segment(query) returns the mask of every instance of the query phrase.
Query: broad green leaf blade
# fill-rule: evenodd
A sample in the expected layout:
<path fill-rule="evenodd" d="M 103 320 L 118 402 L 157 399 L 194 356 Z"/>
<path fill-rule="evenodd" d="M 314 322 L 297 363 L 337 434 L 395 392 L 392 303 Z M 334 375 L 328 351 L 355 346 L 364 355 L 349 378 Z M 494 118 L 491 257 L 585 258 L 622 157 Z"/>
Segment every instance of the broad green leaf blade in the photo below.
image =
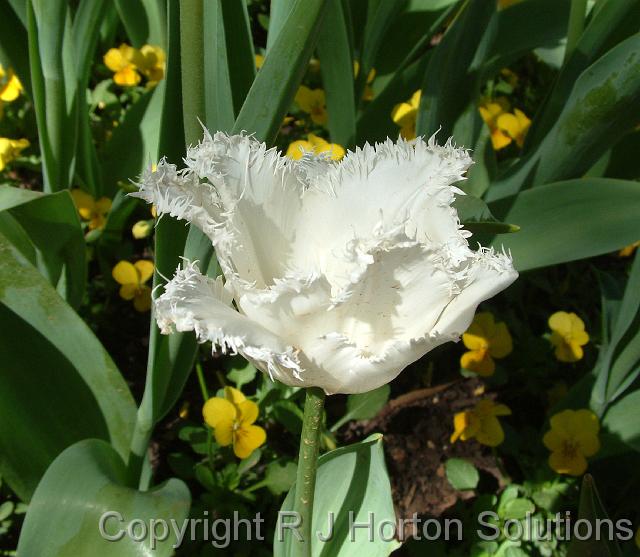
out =
<path fill-rule="evenodd" d="M 126 469 L 121 457 L 105 442 L 90 438 L 66 449 L 53 463 L 38 486 L 27 514 L 21 533 L 18 548 L 19 554 L 43 557 L 115 557 L 170 556 L 177 538 L 168 521 L 175 520 L 179 528 L 188 515 L 190 504 L 189 490 L 181 480 L 171 479 L 147 492 L 141 492 L 126 486 Z M 99 529 L 101 523 L 106 536 L 118 536 L 133 519 L 144 521 L 149 529 L 148 535 L 141 543 L 124 534 L 118 542 L 105 539 Z M 149 525 L 152 520 L 165 522 L 169 529 L 166 539 L 162 540 L 164 530 L 160 524 L 154 529 Z"/>
<path fill-rule="evenodd" d="M 255 64 L 250 25 L 245 2 L 226 2 L 222 0 L 215 0 L 204 4 L 204 35 L 205 123 L 208 129 L 215 131 L 223 130 L 229 132 L 255 77 Z"/>
<path fill-rule="evenodd" d="M 335 432 L 343 425 L 349 421 L 370 419 L 376 416 L 389 400 L 390 388 L 388 384 L 368 392 L 360 394 L 349 395 L 347 399 L 347 411 L 343 417 L 332 426 L 331 431 Z"/>
<path fill-rule="evenodd" d="M 145 44 L 150 44 L 163 47 L 163 49 L 166 45 L 166 32 L 167 18 L 165 0 L 115 0 L 115 4 L 119 15 L 132 45 L 137 48 L 141 47 Z"/>
<path fill-rule="evenodd" d="M 452 135 L 455 122 L 471 102 L 477 97 L 479 85 L 474 74 L 470 69 L 480 42 L 487 29 L 490 20 L 496 8 L 496 2 L 492 0 L 478 0 L 466 3 L 432 54 L 422 85 L 422 93 L 417 125 L 417 134 L 430 136 L 438 131 L 446 138 Z"/>
<path fill-rule="evenodd" d="M 101 156 L 101 170 L 104 181 L 105 193 L 109 196 L 113 196 L 117 190 L 118 182 L 129 183 L 129 180 L 136 179 L 142 172 L 144 168 L 156 162 L 158 155 L 159 131 L 164 98 L 164 88 L 158 85 L 153 91 L 147 92 L 126 112 L 123 123 L 116 127 Z"/>
<path fill-rule="evenodd" d="M 599 363 L 600 369 L 591 398 L 591 407 L 600 414 L 631 385 L 640 372 L 640 258 L 636 255 L 622 300 L 618 302 L 615 320 L 611 326 L 609 342 L 602 348 Z"/>
<path fill-rule="evenodd" d="M 291 11 L 292 3 L 290 0 L 271 0 L 270 4 L 269 23 L 266 50 L 268 54 L 273 46 Z"/>
<path fill-rule="evenodd" d="M 602 422 L 603 430 L 618 440 L 623 442 L 637 451 L 640 452 L 640 409 L 640 390 L 636 390 L 620 399 L 611 405 L 607 411 Z"/>
<path fill-rule="evenodd" d="M 616 46 L 590 66 L 581 74 L 554 125 L 538 148 L 522 161 L 513 172 L 494 184 L 487 194 L 487 200 L 494 200 L 515 193 L 526 186 L 579 177 L 589 170 L 612 145 L 635 127 L 633 119 L 628 115 L 640 109 L 640 61 L 636 58 L 640 45 L 640 32 Z"/>
<path fill-rule="evenodd" d="M 477 233 L 496 234 L 510 233 L 519 231 L 519 226 L 501 222 L 494 217 L 489 208 L 483 200 L 468 194 L 456 196 L 453 206 L 456 210 L 460 221 L 464 228 L 475 234 Z"/>
<path fill-rule="evenodd" d="M 601 537 L 593 535 L 584 540 L 574 536 L 571 542 L 567 553 L 568 557 L 619 557 L 622 555 L 615 539 L 607 539 L 606 535 Z M 578 520 L 582 519 L 587 521 L 595 529 L 599 521 L 610 519 L 602 504 L 592 476 L 588 474 L 583 477 L 578 514 Z"/>
<path fill-rule="evenodd" d="M 70 444 L 90 436 L 108 440 L 121 455 L 126 457 L 136 409 L 126 384 L 108 354 L 89 328 L 62 299 L 36 269 L 18 255 L 13 247 L 0 234 L 0 350 L 6 365 L 0 377 L 0 401 L 5 417 L 0 424 L 0 473 L 22 499 L 29 500 L 40 478 L 54 458 Z"/>
<path fill-rule="evenodd" d="M 0 211 L 8 210 L 25 232 L 36 250 L 36 263 L 40 271 L 68 302 L 72 307 L 78 307 L 82 303 L 86 281 L 85 241 L 75 206 L 71 197 L 67 191 L 47 195 L 7 186 L 0 186 Z"/>
<path fill-rule="evenodd" d="M 564 65 L 551 93 L 534 119 L 527 135 L 525 148 L 527 152 L 541 143 L 558 118 L 564 107 L 577 79 L 583 71 L 605 53 L 608 49 L 637 32 L 637 22 L 640 17 L 640 0 L 599 0 L 594 7 L 592 16 L 569 60 Z M 525 5 L 535 5 L 541 2 L 527 2 L 505 11 L 505 13 L 515 10 L 523 10 Z M 555 25 L 553 18 L 546 18 L 547 28 Z M 532 27 L 527 26 L 527 33 L 521 35 L 530 35 Z M 566 2 L 557 2 L 558 7 Z"/>
<path fill-rule="evenodd" d="M 328 125 L 331 141 L 347 148 L 353 147 L 355 142 L 356 124 L 356 113 L 353 72 L 354 68 L 349 40 L 347 24 L 343 7 L 341 0 L 329 0 L 329 5 L 318 36 L 317 49 L 323 86 L 325 90 L 328 116 Z"/>
<path fill-rule="evenodd" d="M 381 434 L 374 434 L 362 442 L 334 450 L 320 457 L 317 475 L 312 522 L 312 531 L 327 536 L 329 530 L 328 517 L 333 513 L 334 523 L 332 540 L 322 543 L 317 537 L 312 540 L 312 556 L 350 557 L 356 555 L 366 555 L 370 557 L 386 557 L 401 545 L 396 541 L 383 541 L 378 527 L 382 522 L 396 522 L 388 475 L 386 470 Z M 289 557 L 295 555 L 295 541 L 290 530 L 282 530 L 283 536 L 279 536 L 281 525 L 294 521 L 295 516 L 283 517 L 282 512 L 292 512 L 295 489 L 294 484 L 282 505 L 274 540 L 274 557 Z M 349 530 L 349 522 L 368 523 L 372 514 L 374 522 L 373 540 L 369 540 L 369 531 L 365 528 Z M 388 526 L 384 534 L 387 539 L 392 537 Z M 350 538 L 352 531 L 355 539 Z"/>
<path fill-rule="evenodd" d="M 640 183 L 611 179 L 593 178 L 554 183 L 526 190 L 517 195 L 488 204 L 490 210 L 499 220 L 513 223 L 521 228 L 517 234 L 501 236 L 492 242 L 497 249 L 502 246 L 512 254 L 516 268 L 521 271 L 587 258 L 614 251 L 632 243 L 637 240 L 638 232 L 637 222 L 640 217 Z"/>
<path fill-rule="evenodd" d="M 289 14 L 249 92 L 237 118 L 233 131 L 238 133 L 244 130 L 255 134 L 256 138 L 270 145 L 274 142 L 283 118 L 292 102 L 316 43 L 317 36 L 328 0 L 296 0 Z"/>

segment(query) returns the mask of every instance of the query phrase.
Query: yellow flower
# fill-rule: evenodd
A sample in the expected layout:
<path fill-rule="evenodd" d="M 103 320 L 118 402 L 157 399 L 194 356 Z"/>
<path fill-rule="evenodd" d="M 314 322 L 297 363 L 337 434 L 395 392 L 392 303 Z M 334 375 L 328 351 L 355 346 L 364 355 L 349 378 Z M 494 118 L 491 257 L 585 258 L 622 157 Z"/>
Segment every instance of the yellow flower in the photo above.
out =
<path fill-rule="evenodd" d="M 71 194 L 79 214 L 82 219 L 88 222 L 88 227 L 90 230 L 101 229 L 106 225 L 106 218 L 111 208 L 112 203 L 110 199 L 103 197 L 97 200 L 91 195 L 78 188 L 71 189 Z"/>
<path fill-rule="evenodd" d="M 166 62 L 166 56 L 164 51 L 161 47 L 145 44 L 134 57 L 137 68 L 144 74 L 148 81 L 148 86 L 154 86 L 164 77 Z"/>
<path fill-rule="evenodd" d="M 521 149 L 524 144 L 524 140 L 531 125 L 531 120 L 527 117 L 525 113 L 518 109 L 514 109 L 513 113 L 500 114 L 497 119 L 497 127 L 515 142 Z"/>
<path fill-rule="evenodd" d="M 322 125 L 327 121 L 326 103 L 325 98 L 325 93 L 323 89 L 311 89 L 303 85 L 298 90 L 295 97 L 295 102 L 303 112 L 310 114 L 311 118 L 314 123 Z"/>
<path fill-rule="evenodd" d="M 261 54 L 255 54 L 254 57 L 255 62 L 255 66 L 257 69 L 261 69 L 262 65 L 263 67 L 265 57 Z"/>
<path fill-rule="evenodd" d="M 0 101 L 5 102 L 10 102 L 18 98 L 23 89 L 22 84 L 11 68 L 6 72 L 0 63 Z"/>
<path fill-rule="evenodd" d="M 136 239 L 143 239 L 147 237 L 152 234 L 153 228 L 153 220 L 140 220 L 134 224 L 131 230 L 132 232 L 132 236 Z"/>
<path fill-rule="evenodd" d="M 623 248 L 618 252 L 618 256 L 621 257 L 630 257 L 640 245 L 640 241 L 638 241 Z"/>
<path fill-rule="evenodd" d="M 345 154 L 345 150 L 341 145 L 328 142 L 324 139 L 311 133 L 307 135 L 307 140 L 298 140 L 291 143 L 287 150 L 286 156 L 292 159 L 297 160 L 301 159 L 305 152 L 311 152 L 317 155 L 323 153 L 330 152 L 330 156 L 331 160 L 341 160 Z"/>
<path fill-rule="evenodd" d="M 582 346 L 586 345 L 589 341 L 589 336 L 585 329 L 584 323 L 574 312 L 568 313 L 560 310 L 549 317 L 548 324 L 552 332 L 550 341 L 555 348 L 555 355 L 558 360 L 562 362 L 575 362 L 583 358 L 584 355 Z"/>
<path fill-rule="evenodd" d="M 133 300 L 133 304 L 135 309 L 140 312 L 145 312 L 149 310 L 151 306 L 151 288 L 145 284 L 152 277 L 154 270 L 154 265 L 151 261 L 145 260 L 139 260 L 133 264 L 127 261 L 121 261 L 112 269 L 112 275 L 115 281 L 121 285 L 119 295 L 125 300 Z"/>
<path fill-rule="evenodd" d="M 601 447 L 598 436 L 600 426 L 597 416 L 590 411 L 585 409 L 576 411 L 572 410 L 565 410 L 553 416 L 550 421 L 551 429 L 544 436 L 543 441 L 545 445 L 551 452 L 549 459 L 549 465 L 556 473 L 577 476 L 583 475 L 587 468 L 586 458 L 595 455 Z"/>
<path fill-rule="evenodd" d="M 512 339 L 505 322 L 495 323 L 493 315 L 489 312 L 477 313 L 469 328 L 463 335 L 463 343 L 469 350 L 462 355 L 460 361 L 461 366 L 482 376 L 491 376 L 495 371 L 495 365 L 494 358 L 499 359 L 503 358 L 510 354 L 513 348 Z"/>
<path fill-rule="evenodd" d="M 4 169 L 6 165 L 18 157 L 22 151 L 30 145 L 29 141 L 26 139 L 18 139 L 18 140 L 0 137 L 0 172 Z"/>
<path fill-rule="evenodd" d="M 416 138 L 416 126 L 417 114 L 421 97 L 421 90 L 417 90 L 407 102 L 400 103 L 395 106 L 392 111 L 392 119 L 400 128 L 400 134 L 403 138 L 408 140 Z"/>
<path fill-rule="evenodd" d="M 122 86 L 132 86 L 136 85 L 140 82 L 141 77 L 137 70 L 135 61 L 142 61 L 141 52 L 127 44 L 121 44 L 119 48 L 112 48 L 104 55 L 103 60 L 105 64 L 114 74 L 113 78 L 115 83 Z"/>
<path fill-rule="evenodd" d="M 491 399 L 485 399 L 478 402 L 473 409 L 462 412 L 456 413 L 454 417 L 454 432 L 451 437 L 451 443 L 455 443 L 459 439 L 465 441 L 474 438 L 480 443 L 492 447 L 497 446 L 503 442 L 504 438 L 504 432 L 500 423 L 497 417 L 511 415 L 511 411 L 505 404 L 495 404 Z"/>
<path fill-rule="evenodd" d="M 371 68 L 367 77 L 365 88 L 363 94 L 363 100 L 369 101 L 373 99 L 374 95 L 373 89 L 371 85 L 374 80 L 376 76 L 376 72 L 375 68 Z M 354 77 L 357 78 L 360 68 L 359 60 L 355 60 L 353 64 L 354 64 Z"/>
<path fill-rule="evenodd" d="M 246 399 L 240 391 L 231 387 L 224 387 L 225 398 L 213 397 L 206 402 L 203 408 L 204 421 L 213 429 L 216 442 L 221 446 L 227 446 L 232 445 L 235 455 L 242 460 L 250 456 L 252 452 L 266 442 L 266 432 L 262 427 L 253 425 L 258 417 L 259 411 L 258 405 L 254 402 Z"/>

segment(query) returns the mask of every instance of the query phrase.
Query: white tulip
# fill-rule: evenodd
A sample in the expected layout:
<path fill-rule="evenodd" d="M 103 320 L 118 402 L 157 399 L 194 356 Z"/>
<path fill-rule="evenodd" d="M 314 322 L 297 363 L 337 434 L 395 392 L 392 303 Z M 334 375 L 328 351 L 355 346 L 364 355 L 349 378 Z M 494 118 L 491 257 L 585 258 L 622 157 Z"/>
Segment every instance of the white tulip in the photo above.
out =
<path fill-rule="evenodd" d="M 275 379 L 294 386 L 319 386 L 329 394 L 367 392 L 393 380 L 404 368 L 440 344 L 458 339 L 471 323 L 478 304 L 509 286 L 518 276 L 508 255 L 487 249 L 471 250 L 452 201 L 463 193 L 455 186 L 472 162 L 465 150 L 420 139 L 368 145 L 348 153 L 340 163 L 306 154 L 301 161 L 290 160 L 246 135 L 207 134 L 199 145 L 188 150 L 183 171 L 162 160 L 155 171 L 146 171 L 136 195 L 155 205 L 159 214 L 166 213 L 198 226 L 211 240 L 226 280 L 204 277 L 194 263 L 185 262 L 155 301 L 156 318 L 163 333 L 194 330 L 200 342 L 210 340 L 224 351 L 239 353 Z"/>

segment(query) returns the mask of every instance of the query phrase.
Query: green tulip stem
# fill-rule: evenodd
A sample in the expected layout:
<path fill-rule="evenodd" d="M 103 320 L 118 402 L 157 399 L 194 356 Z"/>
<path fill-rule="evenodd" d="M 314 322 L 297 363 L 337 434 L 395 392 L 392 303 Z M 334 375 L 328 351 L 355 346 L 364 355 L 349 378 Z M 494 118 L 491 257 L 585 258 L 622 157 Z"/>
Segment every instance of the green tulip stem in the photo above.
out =
<path fill-rule="evenodd" d="M 313 387 L 306 390 L 306 394 L 301 438 L 295 488 L 295 497 L 293 509 L 300 521 L 298 531 L 302 538 L 300 541 L 294 534 L 292 542 L 300 549 L 295 553 L 307 557 L 311 557 L 312 521 L 312 517 L 319 449 L 319 444 L 324 405 L 325 394 L 321 389 Z"/>

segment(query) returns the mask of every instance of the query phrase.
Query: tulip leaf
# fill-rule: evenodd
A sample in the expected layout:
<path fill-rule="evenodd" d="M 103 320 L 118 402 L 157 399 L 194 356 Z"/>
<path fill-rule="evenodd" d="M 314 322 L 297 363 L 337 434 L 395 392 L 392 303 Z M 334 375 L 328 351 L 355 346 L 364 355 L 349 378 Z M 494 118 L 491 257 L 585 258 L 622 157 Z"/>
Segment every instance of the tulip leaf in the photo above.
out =
<path fill-rule="evenodd" d="M 636 390 L 612 404 L 607 411 L 603 420 L 603 429 L 618 440 L 623 442 L 637 451 L 640 452 L 640 409 L 640 390 Z"/>
<path fill-rule="evenodd" d="M 127 386 L 108 354 L 89 328 L 31 264 L 0 233 L 0 348 L 5 364 L 0 380 L 0 405 L 4 412 L 4 418 L 0 423 L 0 474 L 22 499 L 28 500 L 45 470 L 60 452 L 77 441 L 90 437 L 107 439 L 122 456 L 127 455 L 135 414 L 135 405 Z"/>
<path fill-rule="evenodd" d="M 519 194 L 489 204 L 490 211 L 500 220 L 516 223 L 520 228 L 519 233 L 502 236 L 492 242 L 495 247 L 503 247 L 511 252 L 516 268 L 521 271 L 592 257 L 619 249 L 636 241 L 638 234 L 637 224 L 640 213 L 640 184 L 636 182 L 599 178 L 585 178 L 540 186 L 524 191 Z"/>
<path fill-rule="evenodd" d="M 597 556 L 600 557 L 618 557 L 622 555 L 614 536 L 610 538 L 606 535 L 596 536 L 599 521 L 610 519 L 602 504 L 592 476 L 588 474 L 583 477 L 578 513 L 578 520 L 586 520 L 591 526 L 591 528 L 594 533 L 586 539 L 582 539 L 577 536 L 572 536 L 567 555 L 567 557 L 574 557 Z"/>
<path fill-rule="evenodd" d="M 97 555 L 104 557 L 136 557 L 144 555 L 165 556 L 173 555 L 176 535 L 169 521 L 174 520 L 179 529 L 188 515 L 190 504 L 189 490 L 181 480 L 172 479 L 144 493 L 126 486 L 126 468 L 120 456 L 111 446 L 100 440 L 88 439 L 79 442 L 65 450 L 50 466 L 35 492 L 20 535 L 18 551 L 21 555 L 36 555 L 40 557 L 86 557 Z M 114 513 L 102 520 L 104 534 L 115 537 L 134 519 L 146 523 L 147 534 L 142 541 L 136 541 L 125 533 L 117 542 L 104 538 L 100 531 L 101 519 L 106 512 Z M 143 528 L 138 524 L 134 532 L 139 535 Z"/>
<path fill-rule="evenodd" d="M 28 238 L 28 242 L 23 242 L 20 251 L 49 281 L 73 307 L 78 307 L 82 302 L 86 280 L 85 243 L 78 215 L 71 196 L 65 191 L 52 194 L 43 194 L 8 186 L 0 186 L 0 211 L 7 211 L 14 222 L 12 227 L 17 234 L 17 227 L 22 230 L 21 238 Z"/>
<path fill-rule="evenodd" d="M 0 41 L 0 62 L 6 68 L 12 67 L 18 76 L 27 94 L 31 95 L 31 79 L 28 52 L 28 47 L 27 32 L 25 26 L 26 18 L 23 20 L 15 8 L 11 6 L 11 2 L 0 2 L 0 36 L 5 37 L 12 37 L 8 40 Z M 22 15 L 26 16 L 26 12 Z"/>
<path fill-rule="evenodd" d="M 457 196 L 453 204 L 454 208 L 457 210 L 460 221 L 466 229 L 473 233 L 499 234 L 517 232 L 520 228 L 516 225 L 503 223 L 494 217 L 486 203 L 481 199 L 471 195 L 467 194 Z"/>
<path fill-rule="evenodd" d="M 454 489 L 463 491 L 464 490 L 472 490 L 476 488 L 479 481 L 479 474 L 474 465 L 466 460 L 458 458 L 449 458 L 445 464 L 445 471 L 449 482 Z"/>
<path fill-rule="evenodd" d="M 599 372 L 597 376 L 591 399 L 591 408 L 601 414 L 606 408 L 611 403 L 625 392 L 640 374 L 640 258 L 636 255 L 623 297 L 616 304 L 615 320 L 609 326 L 608 342 L 601 349 L 601 354 L 598 362 Z M 614 313 L 610 309 L 608 313 Z"/>
<path fill-rule="evenodd" d="M 278 34 L 244 102 L 234 126 L 234 133 L 239 133 L 243 130 L 255 134 L 256 138 L 270 145 L 274 142 L 283 118 L 290 106 L 314 48 L 328 0 L 295 0 L 281 30 Z"/>
<path fill-rule="evenodd" d="M 396 522 L 389 480 L 385 464 L 381 434 L 374 434 L 362 442 L 337 449 L 320 456 L 317 474 L 311 531 L 327 536 L 329 529 L 328 518 L 333 512 L 334 522 L 333 535 L 330 540 L 323 543 L 316 536 L 311 540 L 313 557 L 329 555 L 336 557 L 359 555 L 367 555 L 371 557 L 386 557 L 399 547 L 400 543 L 393 539 L 390 524 Z M 287 557 L 295 555 L 296 542 L 290 530 L 281 527 L 293 521 L 295 517 L 281 514 L 292 511 L 295 492 L 295 484 L 283 502 L 274 539 L 274 557 Z M 349 523 L 368 524 L 372 515 L 374 523 L 371 533 L 367 527 L 349 529 Z M 383 522 L 387 524 L 381 535 L 380 526 Z"/>
<path fill-rule="evenodd" d="M 317 49 L 323 85 L 326 93 L 326 99 L 328 118 L 328 126 L 331 141 L 348 148 L 353 147 L 355 140 L 355 127 L 356 111 L 353 74 L 354 69 L 344 9 L 340 0 L 329 0 L 329 7 L 323 21 L 318 38 Z"/>

